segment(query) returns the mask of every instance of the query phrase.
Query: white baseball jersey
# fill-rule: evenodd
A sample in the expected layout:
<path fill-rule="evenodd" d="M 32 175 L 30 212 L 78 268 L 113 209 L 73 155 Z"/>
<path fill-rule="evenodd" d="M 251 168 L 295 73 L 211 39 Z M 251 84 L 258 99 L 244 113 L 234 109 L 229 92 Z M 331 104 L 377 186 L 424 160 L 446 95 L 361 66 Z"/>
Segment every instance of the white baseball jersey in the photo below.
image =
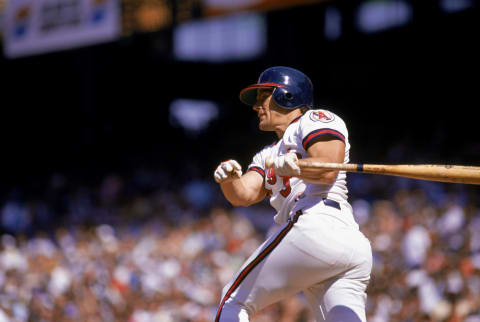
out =
<path fill-rule="evenodd" d="M 292 211 L 296 210 L 299 206 L 308 207 L 318 203 L 324 198 L 333 200 L 349 206 L 347 201 L 346 172 L 340 171 L 333 185 L 325 185 L 308 183 L 296 177 L 282 177 L 275 175 L 273 168 L 266 170 L 265 161 L 267 157 L 274 158 L 293 151 L 301 158 L 308 158 L 307 150 L 323 136 L 328 135 L 335 137 L 345 143 L 345 156 L 343 162 L 348 164 L 350 145 L 348 139 L 348 132 L 344 121 L 337 115 L 329 111 L 316 109 L 308 111 L 303 115 L 293 121 L 287 128 L 282 138 L 274 144 L 265 147 L 254 156 L 252 163 L 248 167 L 248 171 L 255 171 L 265 177 L 265 187 L 271 196 L 270 201 L 272 207 L 276 209 L 277 213 L 274 218 L 277 223 L 284 224 Z M 302 202 L 296 203 L 303 193 Z M 353 218 L 348 218 L 349 223 L 354 223 Z"/>

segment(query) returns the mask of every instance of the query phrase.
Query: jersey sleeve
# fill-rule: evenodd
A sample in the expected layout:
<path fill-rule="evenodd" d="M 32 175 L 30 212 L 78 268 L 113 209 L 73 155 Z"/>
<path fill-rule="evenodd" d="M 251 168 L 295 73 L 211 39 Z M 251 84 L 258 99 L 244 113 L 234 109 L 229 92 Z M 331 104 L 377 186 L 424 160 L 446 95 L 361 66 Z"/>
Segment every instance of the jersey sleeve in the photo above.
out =
<path fill-rule="evenodd" d="M 252 161 L 248 167 L 247 171 L 254 171 L 258 173 L 263 177 L 265 177 L 264 161 L 262 157 L 261 152 L 259 152 L 253 157 Z"/>
<path fill-rule="evenodd" d="M 325 110 L 310 110 L 302 118 L 299 130 L 302 141 L 302 145 L 305 151 L 315 143 L 327 136 L 331 136 L 332 138 L 340 140 L 345 143 L 347 142 L 348 132 L 345 124 L 343 120 L 332 112 Z"/>
<path fill-rule="evenodd" d="M 258 173 L 264 178 L 265 178 L 265 163 L 266 157 L 274 144 L 273 144 L 263 148 L 260 152 L 256 153 L 253 158 L 252 161 L 248 167 L 247 171 L 254 171 Z"/>

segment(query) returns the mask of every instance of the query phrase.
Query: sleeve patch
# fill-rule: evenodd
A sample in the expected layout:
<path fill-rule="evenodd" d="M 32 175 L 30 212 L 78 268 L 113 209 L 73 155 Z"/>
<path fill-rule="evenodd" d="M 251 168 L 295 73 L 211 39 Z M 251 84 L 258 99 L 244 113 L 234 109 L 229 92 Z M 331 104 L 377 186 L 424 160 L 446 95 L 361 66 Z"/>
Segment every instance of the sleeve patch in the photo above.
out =
<path fill-rule="evenodd" d="M 335 117 L 331 112 L 324 110 L 315 110 L 317 111 L 312 111 L 310 114 L 310 119 L 313 121 L 320 121 L 324 123 L 328 123 L 333 121 L 335 118 Z"/>
<path fill-rule="evenodd" d="M 317 142 L 319 138 L 325 135 L 330 135 L 340 140 L 345 143 L 345 136 L 338 131 L 333 129 L 323 128 L 325 129 L 318 129 L 311 132 L 303 139 L 302 144 L 305 150 L 306 150 L 312 145 Z"/>

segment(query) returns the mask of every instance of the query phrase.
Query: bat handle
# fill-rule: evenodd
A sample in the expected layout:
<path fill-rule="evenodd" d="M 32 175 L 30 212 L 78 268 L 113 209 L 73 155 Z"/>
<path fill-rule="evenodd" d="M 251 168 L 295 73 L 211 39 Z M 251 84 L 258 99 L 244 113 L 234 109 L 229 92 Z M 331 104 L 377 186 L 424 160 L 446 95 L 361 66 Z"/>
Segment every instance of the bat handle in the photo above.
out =
<path fill-rule="evenodd" d="M 356 164 L 334 163 L 320 162 L 303 160 L 299 160 L 297 163 L 300 168 L 313 168 L 327 170 L 349 171 L 352 172 L 363 172 L 364 170 L 364 165 L 362 164 Z"/>

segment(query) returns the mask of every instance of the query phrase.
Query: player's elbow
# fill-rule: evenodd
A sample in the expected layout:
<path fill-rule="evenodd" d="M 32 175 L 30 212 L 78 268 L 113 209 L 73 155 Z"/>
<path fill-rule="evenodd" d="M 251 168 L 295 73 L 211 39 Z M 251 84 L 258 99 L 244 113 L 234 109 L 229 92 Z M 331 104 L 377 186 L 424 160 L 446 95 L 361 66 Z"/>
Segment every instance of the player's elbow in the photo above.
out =
<path fill-rule="evenodd" d="M 310 183 L 325 185 L 333 185 L 335 182 L 337 177 L 338 171 L 331 171 L 323 173 L 320 175 L 306 177 L 302 177 L 302 179 Z"/>
<path fill-rule="evenodd" d="M 246 201 L 241 198 L 230 196 L 226 195 L 226 199 L 228 200 L 231 205 L 235 207 L 248 206 L 246 202 Z"/>
<path fill-rule="evenodd" d="M 227 200 L 235 207 L 247 207 L 252 205 L 259 201 L 254 197 L 255 196 L 248 194 L 241 194 L 234 197 L 232 196 Z"/>
<path fill-rule="evenodd" d="M 236 199 L 238 200 L 229 200 L 232 206 L 237 207 L 247 207 L 255 203 L 248 200 Z"/>
<path fill-rule="evenodd" d="M 234 207 L 247 207 L 251 205 L 247 203 L 237 202 L 230 202 L 230 204 Z"/>

